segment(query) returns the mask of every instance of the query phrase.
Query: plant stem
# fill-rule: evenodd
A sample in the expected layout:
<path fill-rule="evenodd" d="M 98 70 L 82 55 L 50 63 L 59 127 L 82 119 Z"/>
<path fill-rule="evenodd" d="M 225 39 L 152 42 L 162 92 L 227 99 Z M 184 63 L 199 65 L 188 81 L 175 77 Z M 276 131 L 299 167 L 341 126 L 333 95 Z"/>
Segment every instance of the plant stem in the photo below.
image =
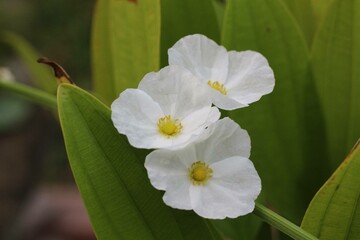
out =
<path fill-rule="evenodd" d="M 319 239 L 299 227 L 283 217 L 274 212 L 262 205 L 258 203 L 256 203 L 254 212 L 253 213 L 266 222 L 282 232 L 295 239 L 300 240 L 316 240 Z"/>
<path fill-rule="evenodd" d="M 3 81 L 0 78 L 0 89 L 5 89 L 18 94 L 32 101 L 51 108 L 52 109 L 56 110 L 57 108 L 57 102 L 56 97 L 52 95 L 41 90 L 36 89 L 25 85 L 20 83 Z"/>

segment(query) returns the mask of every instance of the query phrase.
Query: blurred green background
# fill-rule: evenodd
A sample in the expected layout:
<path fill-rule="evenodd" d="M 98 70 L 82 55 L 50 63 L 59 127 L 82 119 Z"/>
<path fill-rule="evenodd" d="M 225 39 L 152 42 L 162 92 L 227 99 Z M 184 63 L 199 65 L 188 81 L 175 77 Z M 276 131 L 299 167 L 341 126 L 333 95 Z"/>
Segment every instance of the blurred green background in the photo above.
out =
<path fill-rule="evenodd" d="M 53 113 L 46 109 L 5 91 L 0 91 L 0 239 L 92 239 L 93 235 L 86 214 L 74 183 L 67 159 L 59 124 Z M 79 0 L 80 1 L 0 0 L 0 31 L 10 31 L 19 35 L 28 41 L 42 56 L 46 56 L 60 63 L 77 83 L 85 88 L 90 87 L 90 37 L 91 17 L 95 1 Z M 6 44 L 0 41 L 0 67 L 9 67 L 17 81 L 32 85 L 28 70 L 13 50 Z"/>

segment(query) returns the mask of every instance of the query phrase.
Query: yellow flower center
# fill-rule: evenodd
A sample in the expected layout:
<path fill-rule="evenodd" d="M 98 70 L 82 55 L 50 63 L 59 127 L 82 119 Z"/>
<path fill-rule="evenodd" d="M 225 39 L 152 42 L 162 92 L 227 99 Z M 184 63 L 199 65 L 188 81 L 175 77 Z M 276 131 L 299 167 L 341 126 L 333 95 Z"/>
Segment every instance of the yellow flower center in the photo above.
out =
<path fill-rule="evenodd" d="M 227 93 L 227 91 L 224 85 L 224 84 L 219 83 L 218 81 L 212 82 L 209 79 L 208 84 L 209 86 L 218 91 L 224 95 L 228 94 Z"/>
<path fill-rule="evenodd" d="M 175 136 L 180 133 L 183 127 L 182 126 L 178 119 L 173 120 L 170 115 L 166 115 L 165 117 L 159 119 L 157 123 L 160 133 L 166 136 L 167 137 L 171 137 Z"/>
<path fill-rule="evenodd" d="M 208 167 L 208 166 L 205 162 L 201 161 L 196 161 L 198 162 L 193 163 L 189 169 L 189 176 L 191 181 L 193 185 L 203 185 L 212 177 L 213 171 L 212 169 Z"/>

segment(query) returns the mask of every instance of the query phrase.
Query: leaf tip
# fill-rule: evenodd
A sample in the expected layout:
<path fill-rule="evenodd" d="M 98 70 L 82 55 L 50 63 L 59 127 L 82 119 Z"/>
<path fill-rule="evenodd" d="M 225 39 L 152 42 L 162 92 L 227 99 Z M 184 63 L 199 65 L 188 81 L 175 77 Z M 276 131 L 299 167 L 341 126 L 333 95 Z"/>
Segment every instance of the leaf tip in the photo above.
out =
<path fill-rule="evenodd" d="M 55 77 L 57 78 L 59 84 L 64 83 L 69 83 L 75 85 L 75 84 L 71 79 L 70 77 L 64 69 L 63 67 L 62 67 L 57 63 L 45 57 L 42 57 L 38 59 L 37 62 L 40 63 L 48 65 L 53 69 Z"/>

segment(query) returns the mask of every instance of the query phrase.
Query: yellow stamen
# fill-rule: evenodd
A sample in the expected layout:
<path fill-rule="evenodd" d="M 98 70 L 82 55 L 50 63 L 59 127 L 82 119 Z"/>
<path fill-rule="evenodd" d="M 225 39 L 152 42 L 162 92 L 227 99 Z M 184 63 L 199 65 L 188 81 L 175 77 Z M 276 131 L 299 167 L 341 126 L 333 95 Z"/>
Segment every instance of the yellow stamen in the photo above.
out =
<path fill-rule="evenodd" d="M 180 133 L 183 127 L 182 126 L 178 119 L 173 120 L 170 115 L 166 115 L 165 117 L 159 119 L 157 124 L 159 129 L 160 133 L 166 136 L 167 137 L 171 137 L 175 136 Z"/>
<path fill-rule="evenodd" d="M 206 184 L 208 180 L 212 177 L 213 171 L 212 169 L 208 167 L 208 166 L 205 162 L 201 161 L 196 161 L 198 162 L 193 163 L 189 169 L 189 176 L 191 181 L 193 185 L 202 185 Z"/>
<path fill-rule="evenodd" d="M 209 86 L 218 91 L 224 95 L 228 94 L 227 93 L 227 91 L 224 85 L 224 84 L 219 83 L 218 81 L 212 82 L 209 79 L 208 84 Z"/>

